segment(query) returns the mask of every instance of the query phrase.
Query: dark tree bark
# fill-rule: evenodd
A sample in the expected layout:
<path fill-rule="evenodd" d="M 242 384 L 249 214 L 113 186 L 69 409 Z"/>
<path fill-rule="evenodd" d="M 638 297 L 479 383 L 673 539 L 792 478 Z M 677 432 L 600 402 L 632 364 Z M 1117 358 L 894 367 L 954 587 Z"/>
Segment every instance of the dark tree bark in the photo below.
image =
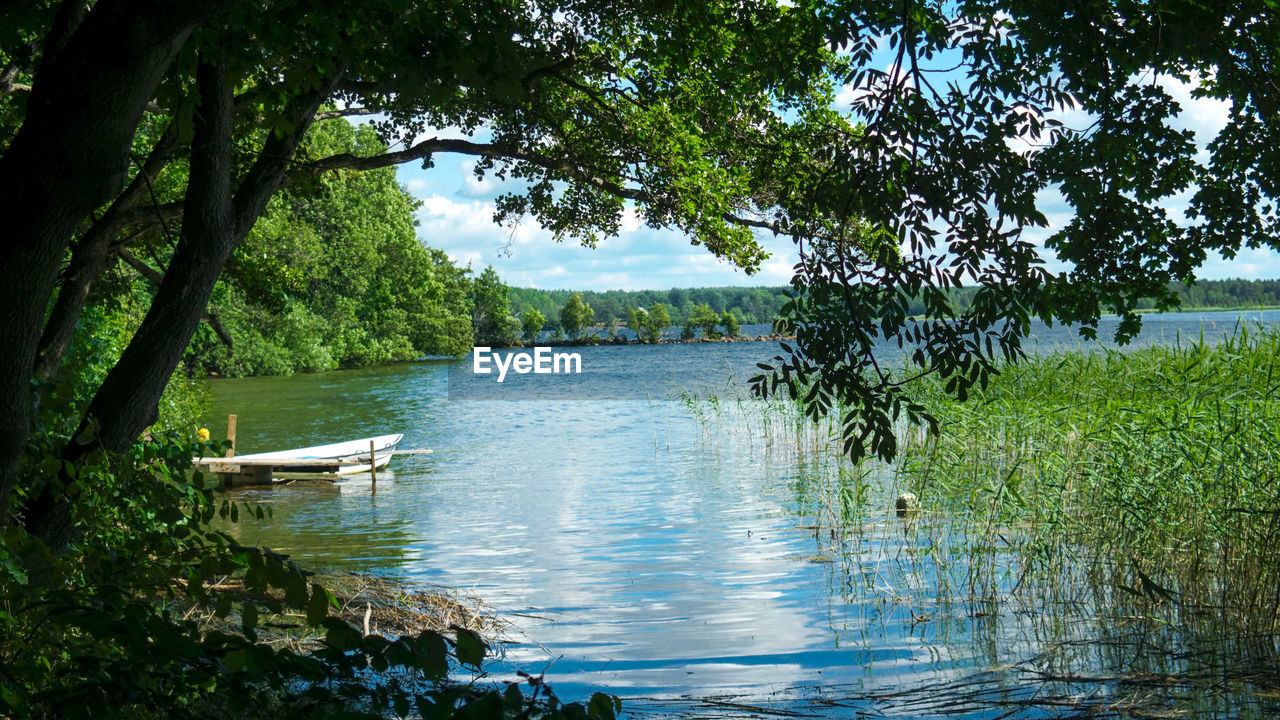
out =
<path fill-rule="evenodd" d="M 0 524 L 8 520 L 9 498 L 17 480 L 17 464 L 29 438 L 31 400 L 30 379 L 45 313 L 63 255 L 74 230 L 93 210 L 109 202 L 125 183 L 132 140 L 143 111 L 164 73 L 198 21 L 229 8 L 233 0 L 192 3 L 185 0 L 102 0 L 77 24 L 55 55 L 39 65 L 23 124 L 0 160 L 0 195 L 12 209 L 0 244 L 0 309 L 0 408 Z"/>
<path fill-rule="evenodd" d="M 123 450 L 152 421 L 161 394 L 206 305 L 213 282 L 203 282 L 211 273 L 214 278 L 230 253 L 233 228 L 231 197 L 232 90 L 222 60 L 202 61 L 196 72 L 200 101 L 195 117 L 183 229 L 169 271 L 137 333 L 96 394 L 77 433 L 68 446 L 65 458 L 75 463 L 98 446 L 111 450 Z M 61 547 L 71 536 L 73 488 L 65 481 L 45 487 L 28 509 L 27 528 L 52 547 Z M 121 422 L 112 422 L 112 415 L 139 419 L 142 426 L 132 432 Z M 97 421 L 97 436 L 89 440 L 84 431 Z M 164 341 L 166 337 L 186 337 L 181 343 Z"/>
<path fill-rule="evenodd" d="M 286 114 L 294 121 L 292 133 L 272 135 L 233 196 L 231 191 L 233 95 L 219 61 L 201 62 L 197 75 L 201 99 L 193 138 L 189 179 L 184 204 L 182 230 L 177 248 L 144 320 L 121 357 L 100 386 L 63 458 L 74 465 L 95 451 L 124 452 L 156 418 L 160 397 L 203 316 L 217 279 L 230 254 L 249 231 L 287 175 L 292 158 L 322 101 L 328 96 L 332 85 L 321 86 L 294 101 Z M 45 488 L 28 509 L 26 528 L 57 550 L 73 538 L 74 485 L 65 481 Z"/>
<path fill-rule="evenodd" d="M 152 268 L 134 256 L 125 247 L 117 247 L 114 252 L 119 258 L 158 288 L 163 284 L 164 274 Z M 207 312 L 201 316 L 201 321 L 209 325 L 219 339 L 229 348 L 233 348 L 233 339 L 228 332 L 222 325 L 218 317 Z"/>
<path fill-rule="evenodd" d="M 88 229 L 74 247 L 68 267 L 63 273 L 57 296 L 40 339 L 34 369 L 36 377 L 47 380 L 53 378 L 60 366 L 94 281 L 115 262 L 113 244 L 129 213 L 150 196 L 149 188 L 170 158 L 177 143 L 176 125 L 171 124 L 164 132 L 129 186 L 118 196 L 106 213 Z"/>

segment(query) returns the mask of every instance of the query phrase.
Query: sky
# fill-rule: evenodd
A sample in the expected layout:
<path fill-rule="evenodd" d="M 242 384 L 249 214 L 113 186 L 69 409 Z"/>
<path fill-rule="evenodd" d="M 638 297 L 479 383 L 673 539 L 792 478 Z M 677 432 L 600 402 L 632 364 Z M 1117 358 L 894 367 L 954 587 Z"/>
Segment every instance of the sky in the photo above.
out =
<path fill-rule="evenodd" d="M 531 218 L 513 227 L 493 223 L 494 199 L 503 192 L 519 191 L 520 185 L 474 176 L 475 158 L 441 153 L 430 170 L 415 164 L 400 166 L 397 178 L 422 204 L 418 214 L 420 241 L 445 251 L 453 261 L 479 272 L 491 264 L 508 285 L 546 289 L 601 290 L 633 290 L 717 286 L 774 286 L 788 284 L 796 257 L 792 241 L 759 231 L 757 238 L 770 256 L 753 276 L 715 257 L 677 231 L 644 227 L 631 213 L 625 220 L 619 237 L 603 239 L 595 249 L 583 247 L 571 241 L 558 243 Z M 1202 148 L 1226 122 L 1227 107 L 1217 100 L 1190 97 L 1191 86 L 1163 77 L 1160 81 L 1182 107 L 1181 126 L 1195 133 Z M 1212 254 L 1196 274 L 1201 279 L 1280 278 L 1280 255 L 1271 250 L 1243 250 L 1231 261 Z M 1039 205 L 1051 223 L 1049 228 L 1029 228 L 1024 236 L 1041 247 L 1044 240 L 1071 217 L 1071 210 L 1055 191 L 1044 192 Z M 1067 111 L 1058 116 L 1070 127 L 1082 128 L 1089 123 L 1084 113 Z M 1176 219 L 1186 206 L 1188 196 L 1172 198 L 1167 206 Z M 1048 250 L 1042 250 L 1048 269 L 1055 272 L 1067 269 Z M 848 103 L 850 97 L 847 89 L 837 97 L 837 105 Z M 447 130 L 431 134 L 462 136 Z"/>

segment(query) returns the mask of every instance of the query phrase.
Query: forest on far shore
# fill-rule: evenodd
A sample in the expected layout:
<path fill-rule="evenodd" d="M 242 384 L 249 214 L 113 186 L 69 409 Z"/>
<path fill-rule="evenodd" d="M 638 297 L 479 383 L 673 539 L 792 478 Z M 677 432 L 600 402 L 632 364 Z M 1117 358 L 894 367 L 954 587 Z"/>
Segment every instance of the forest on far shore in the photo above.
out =
<path fill-rule="evenodd" d="M 512 287 L 509 292 L 511 312 L 519 317 L 530 310 L 538 310 L 547 320 L 546 330 L 556 330 L 560 310 L 575 292 L 593 309 L 595 326 L 606 327 L 611 320 L 618 326 L 626 325 L 629 308 L 648 308 L 660 303 L 668 308 L 672 326 L 684 325 L 699 305 L 708 305 L 717 315 L 729 310 L 741 324 L 767 324 L 772 322 L 787 299 L 788 286 L 767 287 L 711 287 L 629 291 L 617 290 L 603 291 L 544 290 Z M 1175 282 L 1170 287 L 1181 299 L 1181 310 L 1280 307 L 1280 280 L 1230 280 L 1202 280 L 1189 287 Z M 949 291 L 954 301 L 963 307 L 970 303 L 977 288 L 967 287 Z M 909 307 L 909 313 L 916 316 L 924 313 L 923 302 L 915 301 Z M 1146 300 L 1139 305 L 1141 309 L 1154 310 L 1154 301 Z"/>

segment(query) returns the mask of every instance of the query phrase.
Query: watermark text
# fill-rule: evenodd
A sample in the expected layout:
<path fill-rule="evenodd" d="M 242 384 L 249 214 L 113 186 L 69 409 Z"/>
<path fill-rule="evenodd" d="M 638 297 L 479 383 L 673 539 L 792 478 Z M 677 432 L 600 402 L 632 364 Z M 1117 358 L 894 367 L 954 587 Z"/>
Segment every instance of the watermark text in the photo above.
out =
<path fill-rule="evenodd" d="M 493 374 L 495 367 L 498 374 L 497 382 L 502 383 L 510 370 L 518 374 L 581 374 L 582 356 L 578 353 L 552 352 L 548 346 L 538 346 L 531 353 L 518 351 L 505 354 L 494 353 L 490 347 L 475 347 L 473 351 L 473 374 Z"/>

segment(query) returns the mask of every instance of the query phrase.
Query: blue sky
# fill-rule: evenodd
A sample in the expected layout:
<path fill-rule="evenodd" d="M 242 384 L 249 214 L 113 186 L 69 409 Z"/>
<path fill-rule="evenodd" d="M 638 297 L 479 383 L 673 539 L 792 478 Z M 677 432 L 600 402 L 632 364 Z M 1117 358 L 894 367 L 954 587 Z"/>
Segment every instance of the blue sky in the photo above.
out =
<path fill-rule="evenodd" d="M 678 231 L 650 229 L 629 216 L 619 237 L 602 240 L 597 248 L 585 248 L 571 242 L 557 243 L 530 218 L 515 227 L 500 227 L 492 221 L 496 196 L 520 187 L 488 177 L 480 181 L 473 176 L 474 158 L 443 154 L 435 157 L 435 167 L 423 171 L 417 163 L 399 167 L 398 180 L 423 203 L 418 213 L 420 239 L 428 245 L 445 250 L 454 261 L 479 271 L 491 263 L 509 285 L 547 289 L 607 290 L 667 289 L 677 287 L 744 285 L 784 285 L 790 280 L 795 254 L 791 241 L 760 232 L 756 237 L 771 255 L 756 274 L 749 275 L 694 245 Z M 1181 125 L 1195 132 L 1202 148 L 1226 122 L 1226 106 L 1218 101 L 1190 97 L 1190 86 L 1164 78 L 1160 81 L 1182 106 Z M 1280 278 L 1280 255 L 1272 250 L 1243 250 L 1230 262 L 1213 254 L 1197 274 L 1201 279 Z M 1047 229 L 1029 229 L 1025 237 L 1039 244 L 1071 216 L 1070 209 L 1055 192 L 1044 193 L 1041 206 L 1052 225 Z M 1089 123 L 1086 115 L 1067 111 L 1058 115 L 1068 126 L 1082 128 Z M 1175 213 L 1185 207 L 1187 197 L 1173 199 L 1168 208 Z M 1046 251 L 1047 266 L 1055 272 L 1065 268 Z M 448 129 L 431 134 L 460 136 Z M 836 101 L 848 105 L 847 90 Z"/>

